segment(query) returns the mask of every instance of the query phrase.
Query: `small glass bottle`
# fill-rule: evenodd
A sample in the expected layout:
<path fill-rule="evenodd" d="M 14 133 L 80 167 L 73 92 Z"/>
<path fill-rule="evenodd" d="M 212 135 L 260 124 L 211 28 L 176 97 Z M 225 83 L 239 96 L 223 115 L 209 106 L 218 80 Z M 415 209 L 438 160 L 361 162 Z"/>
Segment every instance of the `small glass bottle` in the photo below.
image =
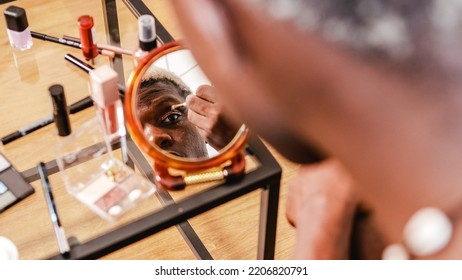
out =
<path fill-rule="evenodd" d="M 23 8 L 15 6 L 9 6 L 4 12 L 5 17 L 7 26 L 7 32 L 10 44 L 13 47 L 20 50 L 26 50 L 31 48 L 33 44 L 31 35 L 25 10 Z"/>
<path fill-rule="evenodd" d="M 134 66 L 137 67 L 140 63 L 144 57 L 146 57 L 148 53 L 152 50 L 157 47 L 157 43 L 156 38 L 157 38 L 155 26 L 155 18 L 151 15 L 142 15 L 138 18 L 139 36 L 139 48 L 135 51 L 133 56 L 134 58 Z"/>

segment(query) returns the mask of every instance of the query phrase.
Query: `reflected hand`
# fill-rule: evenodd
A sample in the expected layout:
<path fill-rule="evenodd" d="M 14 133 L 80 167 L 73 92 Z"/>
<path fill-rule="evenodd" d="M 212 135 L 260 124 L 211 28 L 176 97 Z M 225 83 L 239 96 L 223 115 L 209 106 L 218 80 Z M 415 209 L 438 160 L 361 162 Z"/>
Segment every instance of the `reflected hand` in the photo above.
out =
<path fill-rule="evenodd" d="M 212 86 L 206 85 L 202 85 L 197 90 L 195 95 L 192 94 L 186 97 L 186 101 L 188 109 L 188 119 L 198 128 L 200 135 L 214 148 L 219 150 L 228 144 L 236 134 L 237 130 L 228 123 L 223 115 L 223 109 L 221 105 L 217 100 L 215 90 Z"/>

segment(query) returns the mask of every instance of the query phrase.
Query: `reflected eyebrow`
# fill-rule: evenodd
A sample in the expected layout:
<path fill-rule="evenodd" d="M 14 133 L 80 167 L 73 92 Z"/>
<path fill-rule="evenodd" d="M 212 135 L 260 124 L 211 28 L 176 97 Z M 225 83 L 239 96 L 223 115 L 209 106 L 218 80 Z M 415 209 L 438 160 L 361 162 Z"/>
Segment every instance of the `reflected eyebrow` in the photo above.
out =
<path fill-rule="evenodd" d="M 170 96 L 163 95 L 161 94 L 151 95 L 149 93 L 145 94 L 152 98 L 146 99 L 142 100 L 145 101 L 137 104 L 138 112 L 141 123 L 151 123 L 152 121 L 157 122 L 157 118 L 161 115 L 163 115 L 168 112 L 175 110 L 176 109 L 172 109 L 172 105 L 174 106 L 181 102 L 181 99 Z"/>

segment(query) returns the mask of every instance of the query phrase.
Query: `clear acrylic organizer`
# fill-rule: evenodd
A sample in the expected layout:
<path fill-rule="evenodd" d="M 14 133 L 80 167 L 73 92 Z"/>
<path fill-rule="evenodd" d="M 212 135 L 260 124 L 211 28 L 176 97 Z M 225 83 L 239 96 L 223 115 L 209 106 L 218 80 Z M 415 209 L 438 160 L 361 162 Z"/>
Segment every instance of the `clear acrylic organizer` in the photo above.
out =
<path fill-rule="evenodd" d="M 105 136 L 101 122 L 97 116 L 82 125 L 70 135 L 61 138 L 56 147 L 58 166 L 67 191 L 105 220 L 113 222 L 135 206 L 140 201 L 155 193 L 156 187 L 153 183 L 135 172 L 121 161 L 115 157 L 109 144 L 110 140 Z"/>

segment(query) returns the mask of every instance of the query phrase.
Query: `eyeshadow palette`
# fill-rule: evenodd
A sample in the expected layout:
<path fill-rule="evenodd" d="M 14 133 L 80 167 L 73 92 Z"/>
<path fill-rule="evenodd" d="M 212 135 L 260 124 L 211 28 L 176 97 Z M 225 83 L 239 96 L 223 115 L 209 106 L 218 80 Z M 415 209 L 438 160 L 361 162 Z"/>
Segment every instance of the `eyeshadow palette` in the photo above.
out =
<path fill-rule="evenodd" d="M 35 190 L 15 168 L 11 164 L 4 155 L 0 153 L 0 212 L 2 212 L 11 206 L 28 196 L 32 194 Z"/>
<path fill-rule="evenodd" d="M 119 217 L 124 213 L 135 206 L 138 201 L 150 196 L 154 193 L 156 189 L 154 184 L 137 174 L 131 169 L 121 162 L 115 159 L 111 159 L 102 164 L 97 175 L 91 180 L 84 185 L 80 185 L 78 191 L 71 192 L 75 197 L 86 205 L 97 214 L 109 221 L 113 221 Z"/>

